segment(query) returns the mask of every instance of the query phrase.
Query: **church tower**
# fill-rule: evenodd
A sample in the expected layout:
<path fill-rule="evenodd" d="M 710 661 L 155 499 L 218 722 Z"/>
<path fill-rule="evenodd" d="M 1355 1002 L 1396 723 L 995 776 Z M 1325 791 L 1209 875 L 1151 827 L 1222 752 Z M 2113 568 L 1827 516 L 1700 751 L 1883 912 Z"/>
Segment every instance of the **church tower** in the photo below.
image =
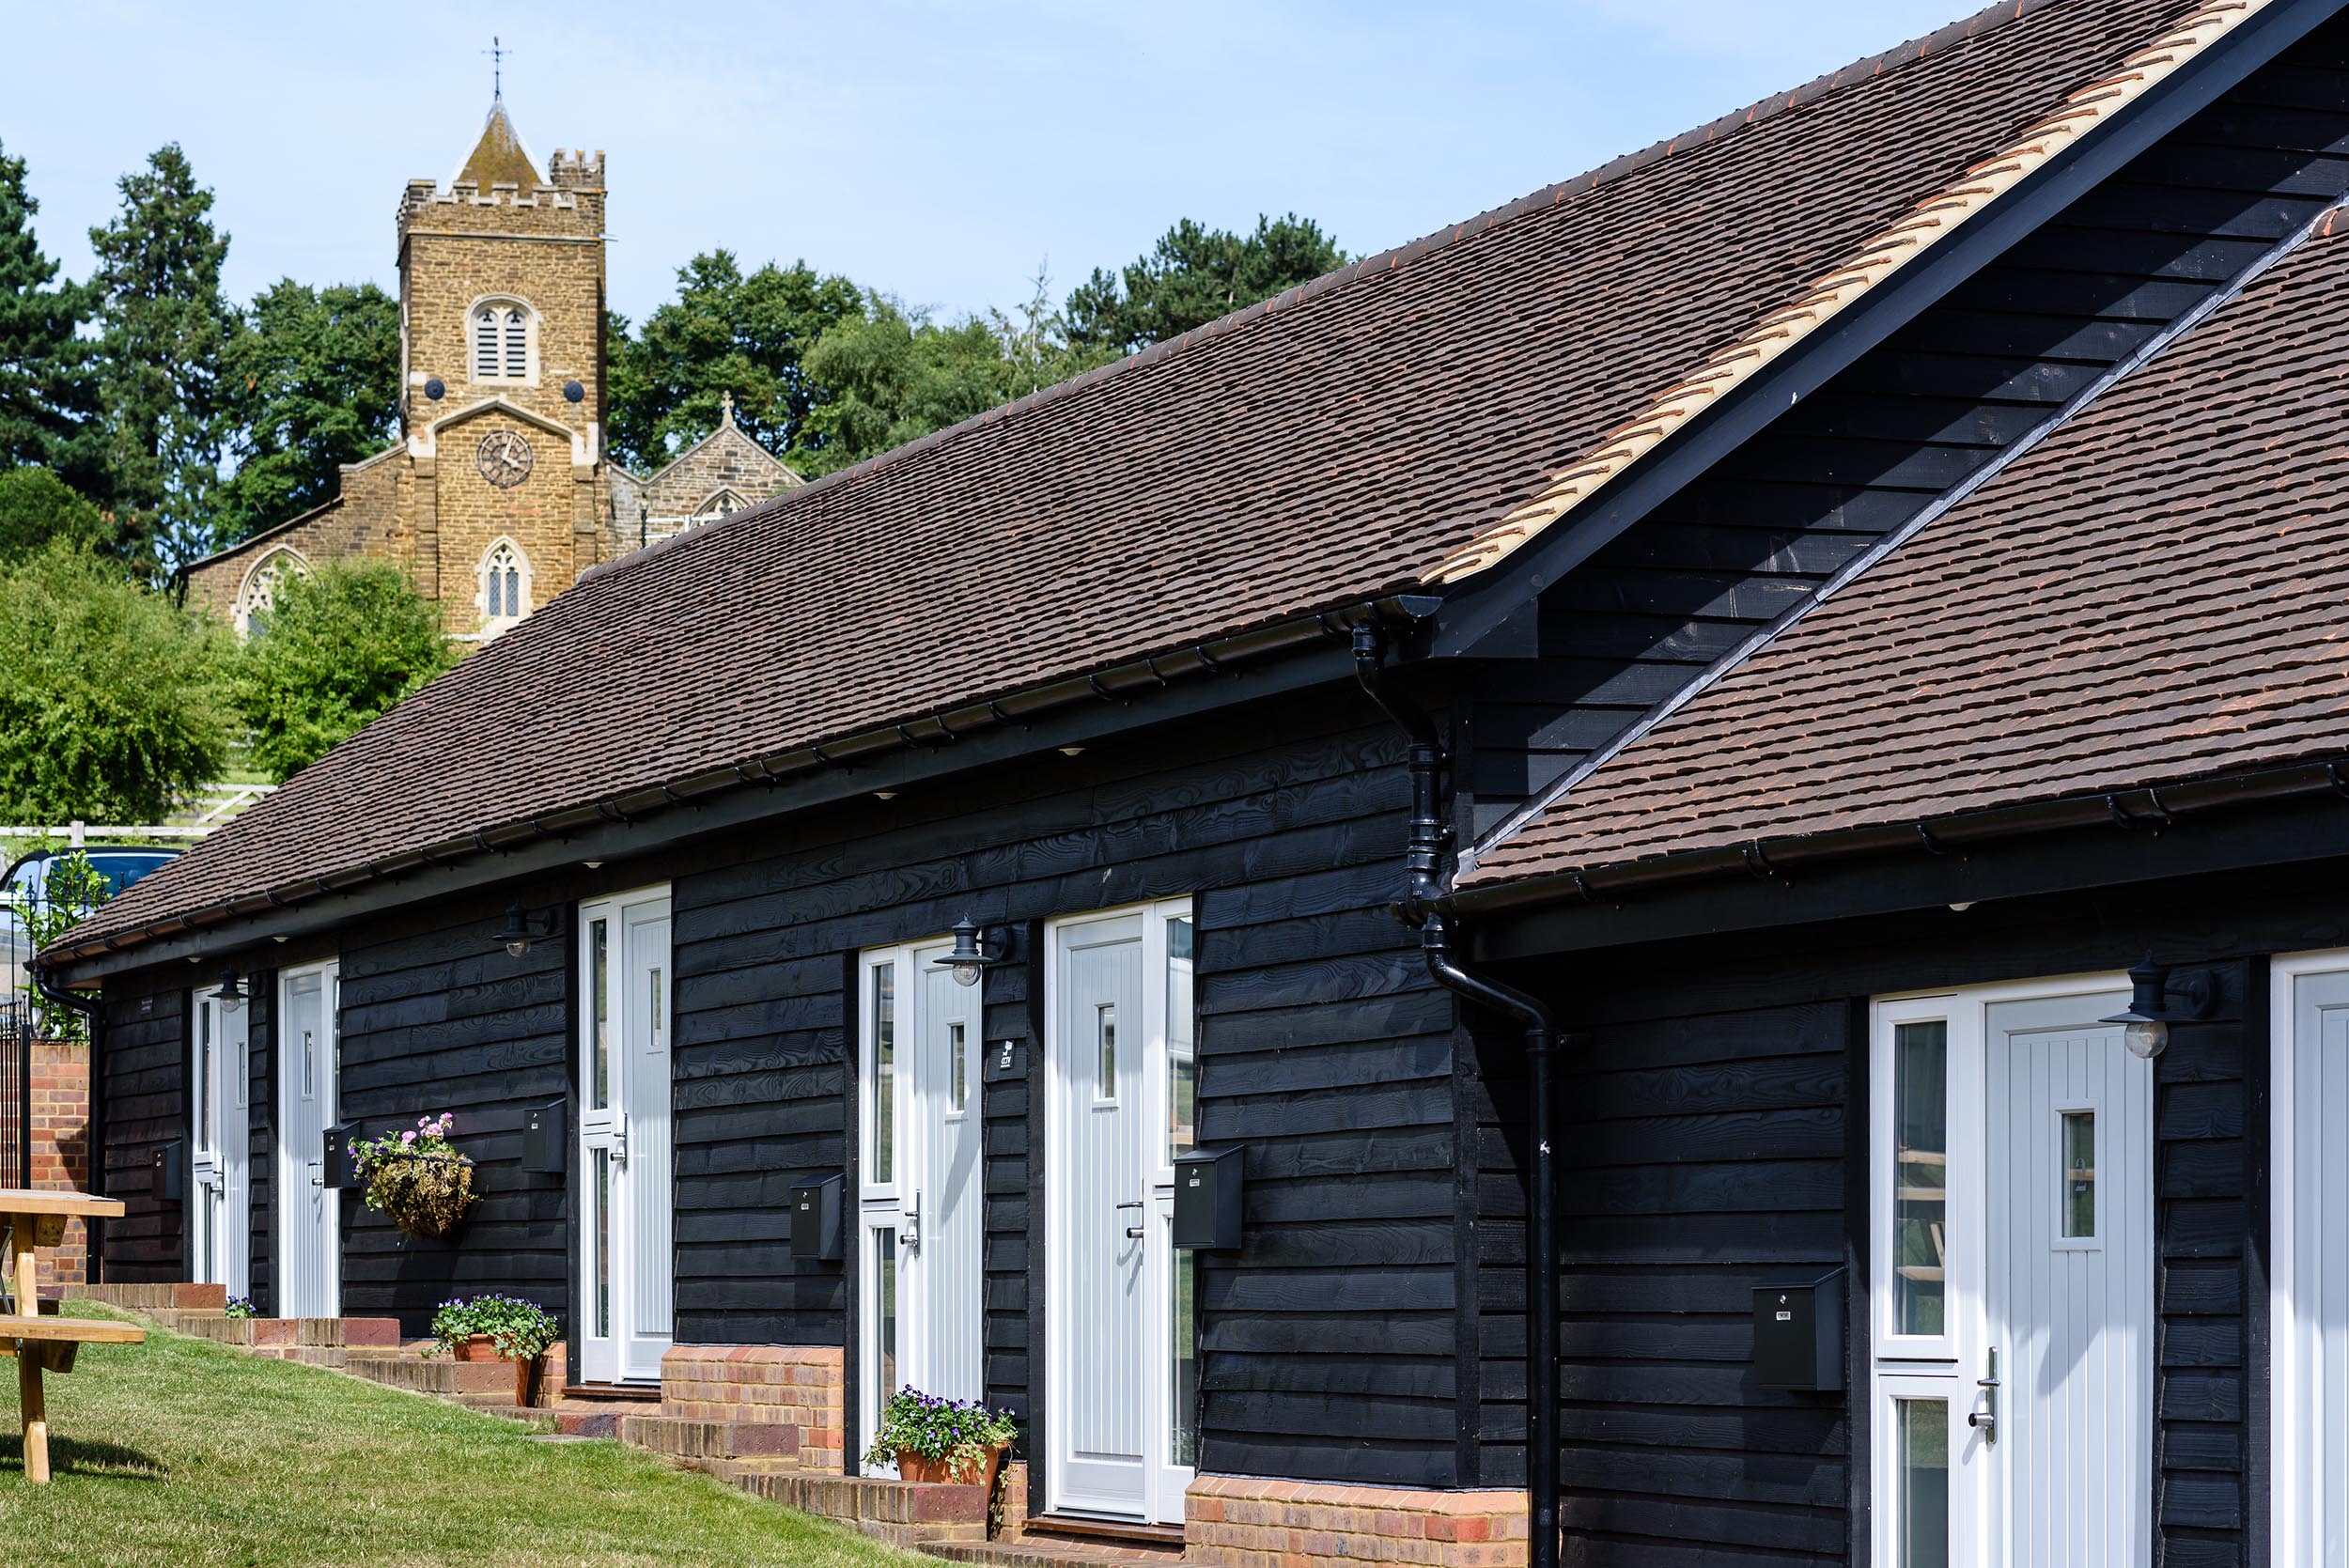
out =
<path fill-rule="evenodd" d="M 397 562 L 424 597 L 437 603 L 445 633 L 466 643 L 490 640 L 564 591 L 587 568 L 682 529 L 704 525 L 802 482 L 736 425 L 726 401 L 715 429 L 641 477 L 612 462 L 602 447 L 605 395 L 605 154 L 557 151 L 541 172 L 497 96 L 474 147 L 452 182 L 409 181 L 397 218 L 402 370 L 397 442 L 361 462 L 342 465 L 336 499 L 229 546 L 184 568 L 187 598 L 249 635 L 265 629 L 277 584 L 331 558 L 375 557 Z"/>
<path fill-rule="evenodd" d="M 412 519 L 415 576 L 454 633 L 494 629 L 543 604 L 598 559 L 602 532 L 599 442 L 605 384 L 604 154 L 557 151 L 542 177 L 500 99 L 493 101 L 476 146 L 446 190 L 427 179 L 409 183 L 398 218 L 398 258 L 403 349 L 402 427 L 413 471 Z"/>

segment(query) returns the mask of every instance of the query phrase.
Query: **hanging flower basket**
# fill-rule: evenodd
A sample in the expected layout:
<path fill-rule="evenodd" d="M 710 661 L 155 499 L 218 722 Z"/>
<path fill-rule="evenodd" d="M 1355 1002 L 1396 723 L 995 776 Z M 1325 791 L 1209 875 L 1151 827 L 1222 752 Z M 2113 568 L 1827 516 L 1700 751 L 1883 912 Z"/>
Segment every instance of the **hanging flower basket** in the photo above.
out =
<path fill-rule="evenodd" d="M 416 1128 L 355 1144 L 353 1153 L 368 1206 L 387 1216 L 405 1233 L 426 1239 L 444 1235 L 457 1225 L 473 1200 L 473 1159 L 456 1150 L 447 1137 L 454 1125 L 453 1115 L 443 1112 L 439 1117 L 420 1117 Z"/>

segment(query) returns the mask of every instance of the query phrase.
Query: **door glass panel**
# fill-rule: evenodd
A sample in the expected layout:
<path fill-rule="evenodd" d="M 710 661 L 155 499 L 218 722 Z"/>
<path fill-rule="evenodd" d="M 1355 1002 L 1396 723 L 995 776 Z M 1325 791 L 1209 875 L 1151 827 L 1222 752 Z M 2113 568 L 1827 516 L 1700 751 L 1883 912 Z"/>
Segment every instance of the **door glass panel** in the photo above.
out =
<path fill-rule="evenodd" d="M 648 1053 L 657 1054 L 663 1050 L 663 1014 L 662 971 L 658 966 L 648 969 Z"/>
<path fill-rule="evenodd" d="M 595 1262 L 594 1304 L 597 1338 L 608 1338 L 611 1332 L 611 1245 L 612 1173 L 610 1151 L 604 1147 L 595 1150 Z"/>
<path fill-rule="evenodd" d="M 968 1107 L 968 1072 L 966 1027 L 962 1022 L 955 1022 L 949 1025 L 950 1047 L 949 1098 L 951 1111 L 962 1113 Z"/>
<path fill-rule="evenodd" d="M 2092 1238 L 2095 1234 L 2095 1116 L 2092 1110 L 2062 1112 L 2062 1221 L 2061 1235 L 2066 1238 Z"/>
<path fill-rule="evenodd" d="M 1897 1568 L 1945 1568 L 1950 1561 L 1949 1406 L 1942 1399 L 1895 1399 L 1897 1458 Z"/>
<path fill-rule="evenodd" d="M 212 1024 L 215 1004 L 207 1001 L 198 1003 L 195 1020 L 197 1049 L 194 1077 L 194 1114 L 193 1118 L 197 1153 L 209 1153 L 212 1146 L 211 1127 Z"/>
<path fill-rule="evenodd" d="M 303 1069 L 303 1097 L 306 1100 L 315 1099 L 317 1092 L 317 1042 L 315 1030 L 305 1029 L 302 1032 L 302 1047 Z"/>
<path fill-rule="evenodd" d="M 609 995 L 608 973 L 608 927 L 605 919 L 591 921 L 589 940 L 588 985 L 592 1013 L 590 1080 L 590 1108 L 606 1110 L 610 1105 Z"/>
<path fill-rule="evenodd" d="M 873 971 L 874 1057 L 872 1114 L 869 1134 L 869 1159 L 872 1183 L 884 1186 L 894 1181 L 894 964 L 878 965 Z"/>
<path fill-rule="evenodd" d="M 896 1232 L 893 1229 L 876 1230 L 876 1287 L 878 1297 L 879 1394 L 882 1401 L 899 1389 Z"/>
<path fill-rule="evenodd" d="M 1196 1464 L 1195 1413 L 1198 1396 L 1195 1311 L 1195 1254 L 1189 1250 L 1173 1251 L 1171 1305 L 1172 1378 L 1170 1411 L 1170 1462 L 1176 1466 L 1190 1467 Z"/>
<path fill-rule="evenodd" d="M 1114 1003 L 1101 1003 L 1097 1006 L 1097 1101 L 1114 1101 L 1116 1097 L 1116 1025 Z"/>
<path fill-rule="evenodd" d="M 1195 1146 L 1195 1003 L 1193 981 L 1193 922 L 1190 916 L 1179 916 L 1167 921 L 1167 975 L 1168 1109 L 1167 1158 Z"/>
<path fill-rule="evenodd" d="M 1895 1266 L 1892 1333 L 1937 1337 L 1943 1330 L 1943 1307 L 1946 1285 L 1948 1135 L 1947 1025 L 1940 1019 L 1898 1024 L 1894 1045 L 1895 1191 L 1892 1247 Z"/>

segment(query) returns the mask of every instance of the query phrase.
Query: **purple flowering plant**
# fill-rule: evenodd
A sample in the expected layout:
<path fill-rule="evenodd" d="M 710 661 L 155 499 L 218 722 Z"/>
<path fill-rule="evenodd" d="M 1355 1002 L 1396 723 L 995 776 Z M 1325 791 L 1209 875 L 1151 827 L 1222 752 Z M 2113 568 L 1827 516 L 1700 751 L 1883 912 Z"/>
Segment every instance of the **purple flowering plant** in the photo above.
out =
<path fill-rule="evenodd" d="M 1018 1435 L 1012 1411 L 988 1408 L 981 1402 L 950 1400 L 926 1394 L 909 1385 L 886 1398 L 873 1443 L 864 1457 L 867 1463 L 892 1462 L 899 1452 L 910 1452 L 929 1460 L 946 1462 L 958 1471 L 983 1466 L 988 1450 L 1012 1443 Z"/>
<path fill-rule="evenodd" d="M 437 1309 L 432 1323 L 432 1337 L 438 1348 L 452 1353 L 474 1334 L 487 1334 L 501 1358 L 530 1361 L 545 1352 L 560 1335 L 557 1320 L 535 1303 L 514 1296 L 496 1293 L 468 1298 L 457 1297 L 444 1302 Z"/>
<path fill-rule="evenodd" d="M 224 1315 L 229 1319 L 249 1319 L 257 1316 L 257 1307 L 249 1296 L 228 1296 L 226 1300 Z"/>

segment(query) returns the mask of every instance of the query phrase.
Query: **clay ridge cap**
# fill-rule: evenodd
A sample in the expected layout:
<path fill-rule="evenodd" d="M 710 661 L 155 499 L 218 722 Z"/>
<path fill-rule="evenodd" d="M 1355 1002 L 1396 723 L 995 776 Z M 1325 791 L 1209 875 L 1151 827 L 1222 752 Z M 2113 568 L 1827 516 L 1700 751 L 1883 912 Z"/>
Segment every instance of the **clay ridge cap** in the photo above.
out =
<path fill-rule="evenodd" d="M 1463 221 L 1371 256 L 1117 360 L 997 406 L 844 469 L 821 475 L 755 505 L 587 567 L 574 580 L 583 582 L 810 500 L 817 495 L 889 468 L 990 424 L 1007 420 L 1145 365 L 1149 365 L 1358 281 L 1395 271 L 1540 210 L 1554 207 L 1733 133 L 1814 103 L 1835 90 L 1867 81 L 2063 3 L 2060 0 L 1999 0 L 1979 12 L 1695 127 Z"/>
<path fill-rule="evenodd" d="M 1429 585 L 1449 583 L 1483 571 L 1541 536 L 1727 392 L 1744 382 L 1981 211 L 2066 147 L 2104 123 L 2268 4 L 2268 0 L 2205 0 L 2129 55 L 2111 72 L 2077 89 L 1999 149 L 1918 203 L 1894 225 L 1864 242 L 1842 262 L 1669 385 L 1590 450 L 1553 475 L 1548 486 L 1435 566 L 1422 580 Z"/>

